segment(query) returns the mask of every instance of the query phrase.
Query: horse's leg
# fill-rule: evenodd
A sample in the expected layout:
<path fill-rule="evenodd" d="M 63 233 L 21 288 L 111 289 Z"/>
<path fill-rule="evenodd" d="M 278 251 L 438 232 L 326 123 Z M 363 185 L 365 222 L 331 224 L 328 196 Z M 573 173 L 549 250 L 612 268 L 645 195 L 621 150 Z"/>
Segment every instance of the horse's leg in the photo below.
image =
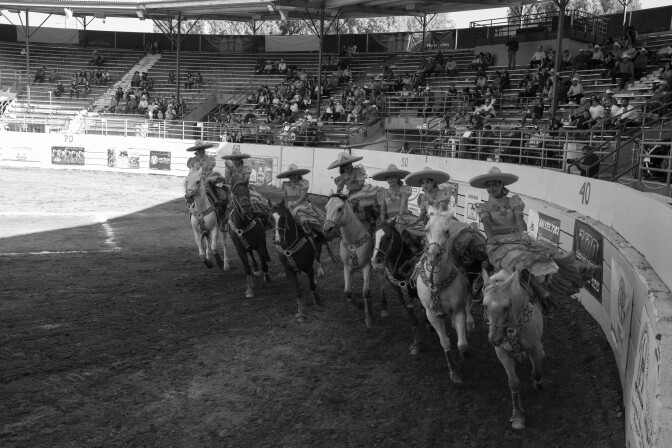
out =
<path fill-rule="evenodd" d="M 412 328 L 413 342 L 409 349 L 411 355 L 417 355 L 423 350 L 423 346 L 418 327 L 418 320 L 413 307 L 412 297 L 409 290 L 407 293 L 408 295 L 408 304 L 401 289 L 402 288 L 394 286 L 399 300 L 399 301 L 407 312 L 408 318 Z"/>
<path fill-rule="evenodd" d="M 250 249 L 249 254 L 249 255 L 251 258 L 254 271 L 253 274 L 255 276 L 260 276 L 261 274 L 259 270 L 259 266 L 256 259 L 254 255 L 254 251 Z"/>
<path fill-rule="evenodd" d="M 245 298 L 254 298 L 254 287 L 252 274 L 252 270 L 249 263 L 248 256 L 248 252 L 243 246 L 240 240 L 236 240 L 237 236 L 232 236 L 232 240 L 237 253 L 240 259 L 243 264 L 246 277 L 246 289 Z"/>
<path fill-rule="evenodd" d="M 520 384 L 515 369 L 515 362 L 511 354 L 511 353 L 500 347 L 495 347 L 496 353 L 508 376 L 508 383 L 511 393 L 513 412 L 510 420 L 511 424 L 514 429 L 525 429 L 525 418 L 521 403 L 520 390 Z"/>
<path fill-rule="evenodd" d="M 353 271 L 350 265 L 346 262 L 344 262 L 343 272 L 344 276 L 344 293 L 345 297 L 349 303 L 353 304 L 357 309 L 364 310 L 364 304 L 352 295 L 352 281 Z"/>
<path fill-rule="evenodd" d="M 467 358 L 470 356 L 469 351 L 469 347 L 468 342 L 466 337 L 467 319 L 466 315 L 469 315 L 464 308 L 456 310 L 452 315 L 452 325 L 455 330 L 457 334 L 458 342 L 458 349 L 462 358 Z"/>
<path fill-rule="evenodd" d="M 381 306 L 381 317 L 387 318 L 389 315 L 387 297 L 385 291 L 384 286 L 387 280 L 385 278 L 384 274 L 381 274 L 380 279 L 380 284 Z"/>
<path fill-rule="evenodd" d="M 317 265 L 317 276 L 320 278 L 324 278 L 325 274 L 325 273 L 322 267 L 321 261 L 322 249 L 322 245 L 318 245 L 318 246 L 315 250 L 315 254 L 314 258 Z"/>
<path fill-rule="evenodd" d="M 296 320 L 301 323 L 305 322 L 305 309 L 302 297 L 302 294 L 297 273 L 289 265 L 286 261 L 283 264 L 285 271 L 286 276 L 290 283 L 294 287 L 297 307 L 297 313 L 295 316 Z"/>
<path fill-rule="evenodd" d="M 373 269 L 370 260 L 366 265 L 362 267 L 363 279 L 363 296 L 364 300 L 365 322 L 368 329 L 372 328 L 375 322 L 375 319 L 372 304 L 371 298 L 370 283 Z"/>
<path fill-rule="evenodd" d="M 451 381 L 458 384 L 463 382 L 462 376 L 456 362 L 451 354 L 451 343 L 449 335 L 447 333 L 445 318 L 436 316 L 434 312 L 430 310 L 426 310 L 426 316 L 435 330 L 439 338 L 444 351 L 450 374 Z"/>
<path fill-rule="evenodd" d="M 206 250 L 204 246 L 203 236 L 198 228 L 198 224 L 194 225 L 192 221 L 192 226 L 194 233 L 195 241 L 198 248 L 200 258 L 207 268 L 213 268 L 214 265 L 212 263 L 207 257 Z"/>
<path fill-rule="evenodd" d="M 263 239 L 258 250 L 258 254 L 260 258 L 264 280 L 265 283 L 267 284 L 271 283 L 271 277 L 268 270 L 268 261 L 270 260 L 270 256 L 267 249 L 265 239 L 265 234 L 262 234 Z"/>
<path fill-rule="evenodd" d="M 313 299 L 313 306 L 319 306 L 324 305 L 317 291 L 317 284 L 315 280 L 315 271 L 313 267 L 312 263 L 303 270 L 307 275 Z M 318 263 L 318 269 L 321 269 L 321 267 Z"/>
<path fill-rule="evenodd" d="M 218 268 L 223 269 L 224 263 L 218 251 L 218 245 L 220 233 L 217 227 L 212 230 L 208 239 L 209 241 L 209 250 L 212 254 L 216 264 Z"/>
<path fill-rule="evenodd" d="M 535 391 L 540 392 L 543 388 L 543 379 L 542 362 L 544 355 L 543 347 L 540 340 L 538 344 L 531 349 L 529 354 L 529 358 L 533 367 L 533 384 Z"/>
<path fill-rule="evenodd" d="M 218 229 L 216 232 L 218 233 L 218 239 L 221 239 L 222 243 L 222 257 L 220 257 L 217 246 L 215 246 L 216 250 L 215 251 L 215 259 L 218 265 L 221 269 L 225 271 L 230 271 L 230 266 L 226 246 L 226 242 L 228 234 Z"/>

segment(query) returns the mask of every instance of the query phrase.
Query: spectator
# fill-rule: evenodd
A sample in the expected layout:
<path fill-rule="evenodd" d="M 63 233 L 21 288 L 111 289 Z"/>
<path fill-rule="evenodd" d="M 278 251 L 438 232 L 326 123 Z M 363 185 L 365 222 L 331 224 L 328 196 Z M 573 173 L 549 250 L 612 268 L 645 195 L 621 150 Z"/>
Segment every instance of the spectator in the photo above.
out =
<path fill-rule="evenodd" d="M 634 71 L 634 79 L 638 80 L 647 74 L 648 56 L 647 57 L 648 51 L 643 48 L 637 52 L 635 57 L 633 61 Z"/>
<path fill-rule="evenodd" d="M 516 54 L 519 49 L 519 44 L 517 40 L 515 35 L 511 35 L 508 40 L 506 44 L 508 56 L 508 62 L 507 69 L 515 69 L 516 65 Z"/>
<path fill-rule="evenodd" d="M 270 75 L 273 70 L 273 64 L 271 60 L 269 59 L 265 61 L 263 68 L 263 73 L 266 75 Z"/>
<path fill-rule="evenodd" d="M 194 76 L 191 71 L 187 73 L 187 78 L 185 82 L 185 90 L 188 90 L 194 87 L 195 81 Z"/>
<path fill-rule="evenodd" d="M 33 83 L 40 83 L 44 82 L 46 69 L 45 67 L 41 67 L 36 70 L 36 71 Z"/>
<path fill-rule="evenodd" d="M 59 80 L 57 85 L 52 91 L 52 92 L 55 97 L 61 97 L 61 96 L 65 91 L 64 85 L 63 84 L 61 80 Z"/>
<path fill-rule="evenodd" d="M 604 69 L 599 76 L 602 78 L 614 78 L 617 74 L 616 60 L 613 54 L 610 53 L 606 55 L 603 67 Z"/>
<path fill-rule="evenodd" d="M 343 71 L 343 78 L 344 82 L 350 82 L 352 79 L 352 72 L 350 66 L 348 65 Z"/>
<path fill-rule="evenodd" d="M 284 75 L 288 74 L 287 73 L 287 65 L 283 58 L 281 59 L 278 65 L 278 70 L 279 74 Z"/>
<path fill-rule="evenodd" d="M 138 113 L 143 114 L 148 110 L 149 106 L 149 104 L 146 96 L 144 95 L 143 95 L 138 103 L 137 107 L 137 111 Z"/>
<path fill-rule="evenodd" d="M 528 81 L 523 90 L 523 91 L 519 92 L 518 94 L 519 100 L 518 98 L 518 103 L 524 102 L 526 97 L 527 98 L 531 98 L 535 97 L 537 93 L 537 89 L 535 85 L 534 85 L 532 81 Z"/>
<path fill-rule="evenodd" d="M 631 127 L 635 127 L 639 126 L 639 114 L 636 108 L 630 104 L 628 98 L 623 98 L 621 101 L 621 106 L 618 112 L 618 115 L 614 124 L 617 126 Z"/>
<path fill-rule="evenodd" d="M 543 50 L 543 46 L 538 46 L 536 51 L 532 56 L 530 60 L 529 67 L 532 68 L 536 67 L 541 66 L 541 65 L 546 57 L 547 57 L 545 52 Z"/>
<path fill-rule="evenodd" d="M 103 71 L 102 80 L 101 82 L 104 84 L 108 84 L 110 81 L 110 75 L 108 70 L 107 68 Z"/>
<path fill-rule="evenodd" d="M 457 63 L 452 56 L 448 55 L 447 58 L 445 66 L 444 71 L 447 76 L 454 76 L 458 75 L 457 64 Z"/>
<path fill-rule="evenodd" d="M 565 49 L 563 53 L 563 58 L 561 62 L 561 70 L 566 70 L 573 66 L 574 60 L 573 56 L 572 55 L 569 51 L 568 49 Z"/>
<path fill-rule="evenodd" d="M 596 121 L 604 115 L 605 110 L 604 106 L 601 105 L 599 101 L 596 97 L 595 97 L 591 99 L 591 107 L 590 105 L 589 111 L 591 118 L 595 121 Z"/>
<path fill-rule="evenodd" d="M 70 82 L 69 89 L 69 95 L 71 99 L 73 95 L 76 95 L 78 99 L 79 97 L 79 92 L 77 86 L 77 84 L 75 80 L 73 80 Z"/>
<path fill-rule="evenodd" d="M 168 76 L 170 85 L 171 84 L 175 84 L 176 76 L 174 71 L 172 70 L 170 70 Z"/>
<path fill-rule="evenodd" d="M 628 44 L 635 48 L 637 45 L 638 33 L 633 26 L 629 25 L 625 30 L 624 35 L 624 41 Z"/>
<path fill-rule="evenodd" d="M 667 43 L 667 46 L 665 46 L 659 49 L 656 54 L 657 55 L 659 59 L 663 59 L 672 57 L 672 41 Z"/>
<path fill-rule="evenodd" d="M 621 78 L 619 86 L 620 90 L 624 89 L 629 81 L 634 77 L 634 65 L 630 59 L 624 55 L 621 60 L 617 65 L 618 75 Z M 616 84 L 616 74 L 612 74 L 612 83 Z"/>
<path fill-rule="evenodd" d="M 126 106 L 126 112 L 129 113 L 136 113 L 138 108 L 138 103 L 136 99 L 135 95 L 130 95 L 129 99 Z"/>
<path fill-rule="evenodd" d="M 591 146 L 585 145 L 582 149 L 583 156 L 577 161 L 577 166 L 581 172 L 581 176 L 586 177 L 597 179 L 600 167 L 598 155 L 593 152 Z"/>
<path fill-rule="evenodd" d="M 135 71 L 132 77 L 131 82 L 131 87 L 139 87 L 141 83 L 141 77 L 139 71 Z"/>
<path fill-rule="evenodd" d="M 647 104 L 647 110 L 651 111 L 663 107 L 661 106 L 669 105 L 671 100 L 669 92 L 667 90 L 667 85 L 660 82 L 653 90 L 652 95 Z M 659 114 L 667 112 L 666 111 L 659 111 Z"/>
<path fill-rule="evenodd" d="M 60 76 L 58 73 L 56 68 L 54 68 L 52 72 L 50 74 L 48 80 L 52 83 L 56 82 L 60 80 Z"/>
<path fill-rule="evenodd" d="M 668 85 L 672 85 L 672 68 L 671 61 L 670 63 L 669 61 L 664 64 L 663 68 L 660 69 L 659 74 L 659 78 L 661 82 L 665 81 Z"/>
<path fill-rule="evenodd" d="M 595 69 L 594 68 L 603 66 L 605 57 L 599 45 L 595 45 L 592 53 L 591 64 L 591 68 Z"/>
<path fill-rule="evenodd" d="M 88 63 L 89 66 L 101 66 L 103 63 L 104 59 L 103 57 L 98 50 L 94 50 L 91 55 L 90 59 Z"/>
<path fill-rule="evenodd" d="M 609 101 L 609 103 L 610 103 L 608 108 L 612 117 L 616 117 L 619 114 L 620 108 L 618 101 L 615 97 L 611 97 Z"/>
<path fill-rule="evenodd" d="M 544 110 L 544 106 L 539 98 L 535 98 L 531 104 L 527 108 L 522 120 L 522 126 L 525 126 L 528 118 L 532 118 L 532 125 L 536 126 L 537 121 L 542 119 Z"/>
<path fill-rule="evenodd" d="M 195 81 L 195 87 L 200 89 L 201 88 L 202 88 L 203 81 L 203 77 L 200 71 L 198 71 L 196 72 Z"/>
<path fill-rule="evenodd" d="M 103 77 L 103 73 L 101 69 L 99 67 L 98 69 L 94 75 L 93 80 L 93 84 L 96 85 L 101 85 Z"/>
<path fill-rule="evenodd" d="M 566 98 L 568 102 L 572 102 L 578 105 L 580 101 L 584 94 L 584 90 L 582 84 L 579 79 L 575 77 L 571 80 L 572 84 L 567 93 L 567 98 Z"/>

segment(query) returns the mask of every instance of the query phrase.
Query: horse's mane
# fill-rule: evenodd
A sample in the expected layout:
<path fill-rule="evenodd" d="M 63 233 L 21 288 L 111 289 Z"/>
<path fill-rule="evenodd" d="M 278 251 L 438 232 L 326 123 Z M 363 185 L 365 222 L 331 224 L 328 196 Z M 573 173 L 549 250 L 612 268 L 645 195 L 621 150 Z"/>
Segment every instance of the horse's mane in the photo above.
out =
<path fill-rule="evenodd" d="M 338 193 L 333 193 L 335 194 L 330 195 L 329 199 L 336 197 L 344 201 L 345 202 L 347 202 L 349 198 L 346 195 Z"/>
<path fill-rule="evenodd" d="M 500 283 L 505 281 L 509 279 L 511 273 L 502 269 L 497 272 L 491 276 L 490 277 L 490 283 Z"/>

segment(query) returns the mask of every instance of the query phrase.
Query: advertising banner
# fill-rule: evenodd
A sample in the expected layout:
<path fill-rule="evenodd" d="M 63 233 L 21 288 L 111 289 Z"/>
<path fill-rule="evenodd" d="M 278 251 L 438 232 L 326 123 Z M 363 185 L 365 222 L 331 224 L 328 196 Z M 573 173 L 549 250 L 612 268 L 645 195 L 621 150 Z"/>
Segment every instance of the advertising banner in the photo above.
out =
<path fill-rule="evenodd" d="M 528 215 L 528 233 L 535 239 L 539 239 L 554 244 L 559 244 L 560 236 L 561 220 L 552 217 L 532 209 L 530 209 Z"/>
<path fill-rule="evenodd" d="M 644 310 L 642 317 L 634 362 L 634 367 L 630 390 L 629 405 L 629 425 L 632 431 L 633 444 L 634 448 L 647 448 L 655 446 L 653 438 L 655 431 L 656 399 L 659 376 L 660 353 L 657 347 L 657 342 L 651 327 L 648 314 Z"/>
<path fill-rule="evenodd" d="M 253 53 L 256 51 L 254 37 L 254 36 L 219 35 L 211 35 L 203 34 L 202 39 L 203 51 L 215 51 L 227 53 Z"/>
<path fill-rule="evenodd" d="M 455 48 L 455 30 L 447 30 L 445 31 L 432 31 L 427 33 L 426 42 L 426 50 L 446 50 Z"/>
<path fill-rule="evenodd" d="M 408 200 L 408 208 L 411 213 L 417 216 L 420 214 L 420 209 L 418 203 L 418 199 L 421 193 L 422 193 L 422 189 L 418 187 L 411 187 L 412 193 Z M 451 197 L 448 208 L 449 211 L 457 206 L 458 184 L 453 182 L 446 182 L 438 187 L 443 190 L 447 190 L 450 191 Z"/>
<path fill-rule="evenodd" d="M 480 221 L 476 209 L 477 204 L 481 203 L 481 192 L 474 190 L 466 190 L 464 196 L 465 196 L 464 217 L 464 222 L 468 224 L 474 223 L 479 226 Z"/>
<path fill-rule="evenodd" d="M 273 163 L 273 158 L 252 157 L 245 162 L 252 168 L 252 172 L 250 176 L 250 184 L 255 185 L 272 185 L 274 180 Z"/>
<path fill-rule="evenodd" d="M 37 149 L 33 147 L 21 146 L 12 146 L 8 147 L 0 148 L 0 160 L 8 161 L 31 163 L 41 162 L 40 161 L 39 153 Z"/>
<path fill-rule="evenodd" d="M 621 380 L 624 380 L 628 348 L 628 341 L 630 337 L 630 330 L 634 292 L 634 288 L 631 279 L 635 275 L 628 263 L 620 256 L 611 258 L 611 276 L 609 313 L 611 326 L 611 339 L 616 352 L 617 365 L 621 374 Z"/>
<path fill-rule="evenodd" d="M 275 36 L 265 35 L 265 52 L 286 52 L 309 51 L 317 51 L 319 48 L 319 39 L 313 35 L 297 35 Z"/>
<path fill-rule="evenodd" d="M 107 163 L 108 167 L 126 169 L 139 169 L 140 150 L 131 149 L 108 148 L 108 156 Z"/>
<path fill-rule="evenodd" d="M 149 169 L 154 170 L 169 171 L 171 168 L 171 152 L 163 151 L 150 151 L 149 164 Z"/>
<path fill-rule="evenodd" d="M 51 148 L 52 153 L 51 158 L 52 164 L 57 165 L 85 165 L 85 149 L 82 147 L 75 147 L 53 146 Z"/>
<path fill-rule="evenodd" d="M 602 235 L 590 226 L 578 220 L 575 223 L 573 249 L 577 258 L 581 262 L 593 264 L 599 267 L 603 266 L 603 239 Z M 585 287 L 595 298 L 598 302 L 602 303 L 602 271 L 599 269 L 595 276 L 586 283 Z"/>

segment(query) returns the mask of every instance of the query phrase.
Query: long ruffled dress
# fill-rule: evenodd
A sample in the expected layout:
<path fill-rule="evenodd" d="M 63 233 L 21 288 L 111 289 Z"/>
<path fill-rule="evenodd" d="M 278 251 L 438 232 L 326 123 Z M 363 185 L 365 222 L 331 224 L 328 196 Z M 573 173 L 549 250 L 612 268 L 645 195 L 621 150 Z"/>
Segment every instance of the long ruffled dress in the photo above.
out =
<path fill-rule="evenodd" d="M 290 206 L 289 203 L 298 200 L 304 191 L 307 195 L 309 188 L 309 181 L 302 179 L 296 182 L 290 181 L 283 181 L 282 188 L 285 198 L 285 202 L 290 212 L 295 219 L 302 227 L 306 233 L 310 233 L 311 228 L 316 228 L 321 229 L 324 222 L 325 216 L 323 212 L 315 206 L 306 198 L 300 203 Z"/>
<path fill-rule="evenodd" d="M 402 200 L 410 198 L 412 191 L 411 187 L 407 185 L 396 185 L 388 188 L 380 190 L 379 199 L 379 203 L 384 217 L 386 215 L 388 220 L 393 220 L 398 231 L 405 231 L 414 236 L 421 237 L 424 235 L 424 227 L 420 223 L 412 225 L 416 218 L 408 210 L 400 211 Z"/>
<path fill-rule="evenodd" d="M 353 207 L 358 211 L 371 206 L 378 207 L 378 198 L 380 187 L 374 186 L 366 183 L 367 174 L 362 164 L 355 166 L 350 173 L 344 173 L 334 179 L 334 181 L 340 191 L 344 186 L 348 188 L 349 198 Z"/>
<path fill-rule="evenodd" d="M 430 191 L 421 193 L 418 199 L 418 205 L 421 211 L 421 215 L 425 213 L 428 217 L 433 214 L 443 211 L 447 211 L 456 204 L 452 204 L 453 196 L 448 190 L 436 188 L 434 188 Z"/>

